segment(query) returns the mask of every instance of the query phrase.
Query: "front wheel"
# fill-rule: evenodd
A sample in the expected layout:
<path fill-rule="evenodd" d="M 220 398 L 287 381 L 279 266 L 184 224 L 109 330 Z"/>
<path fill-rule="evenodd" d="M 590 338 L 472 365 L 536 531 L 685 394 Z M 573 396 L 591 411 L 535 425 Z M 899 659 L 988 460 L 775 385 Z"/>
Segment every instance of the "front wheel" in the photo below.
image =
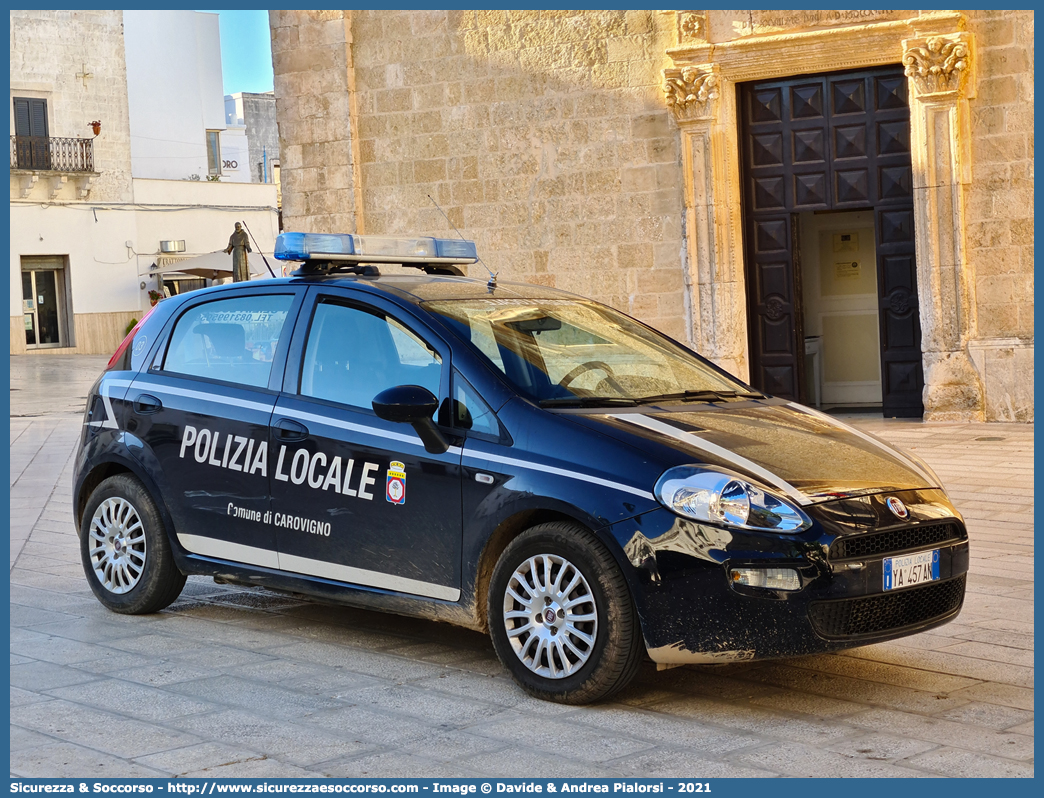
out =
<path fill-rule="evenodd" d="M 123 614 L 142 614 L 156 612 L 172 603 L 180 595 L 187 577 L 178 570 L 155 502 L 139 480 L 128 474 L 119 474 L 102 481 L 90 496 L 84 513 L 80 535 L 81 560 L 90 587 L 100 602 L 109 609 Z"/>
<path fill-rule="evenodd" d="M 641 660 L 642 639 L 640 626 L 626 582 L 610 552 L 591 532 L 573 524 L 554 522 L 533 527 L 511 542 L 499 559 L 491 580 L 488 604 L 489 629 L 496 652 L 517 683 L 534 697 L 566 704 L 585 704 L 604 698 L 622 689 L 634 677 Z"/>

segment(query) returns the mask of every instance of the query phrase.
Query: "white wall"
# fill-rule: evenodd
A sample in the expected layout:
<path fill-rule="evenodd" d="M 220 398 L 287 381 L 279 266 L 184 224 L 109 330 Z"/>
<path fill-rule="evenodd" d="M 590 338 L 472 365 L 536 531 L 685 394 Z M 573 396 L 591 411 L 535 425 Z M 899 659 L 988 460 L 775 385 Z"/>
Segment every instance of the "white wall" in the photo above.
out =
<path fill-rule="evenodd" d="M 224 96 L 226 124 L 230 126 L 245 126 L 245 119 L 243 101 L 243 95 L 242 92 Z"/>
<path fill-rule="evenodd" d="M 50 255 L 67 256 L 72 290 L 72 309 L 75 314 L 137 311 L 140 306 L 136 259 L 124 242 L 136 240 L 135 211 L 95 208 L 85 205 L 50 206 L 34 205 L 12 205 L 10 213 L 10 247 L 11 269 L 10 316 L 21 316 L 21 255 Z"/>
<path fill-rule="evenodd" d="M 130 119 L 132 172 L 134 177 L 182 180 L 196 174 L 204 181 L 208 173 L 205 135 L 207 130 L 225 129 L 218 23 L 216 15 L 184 10 L 128 10 L 123 13 L 127 69 L 127 85 Z"/>
<path fill-rule="evenodd" d="M 139 289 L 141 281 L 150 281 L 146 274 L 159 255 L 160 239 L 185 239 L 187 254 L 201 254 L 225 248 L 236 221 L 245 221 L 270 262 L 278 227 L 274 184 L 233 184 L 183 181 L 134 180 L 134 192 L 137 203 L 173 205 L 175 210 L 120 208 L 77 203 L 65 205 L 12 204 L 10 215 L 10 316 L 21 316 L 21 255 L 67 255 L 71 281 L 73 310 L 75 314 L 137 311 L 147 306 L 147 289 Z"/>
<path fill-rule="evenodd" d="M 199 12 L 185 12 L 193 14 L 195 19 L 198 57 L 195 64 L 197 70 L 203 123 L 205 128 L 211 130 L 225 129 L 224 97 L 218 14 L 213 13 Z"/>
<path fill-rule="evenodd" d="M 252 180 L 251 168 L 248 142 L 245 127 L 230 127 L 221 133 L 220 140 L 222 167 L 222 182 L 244 183 Z"/>
<path fill-rule="evenodd" d="M 149 266 L 158 255 L 159 241 L 169 239 L 186 240 L 186 255 L 207 253 L 226 248 L 236 221 L 246 221 L 260 248 L 270 259 L 279 228 L 275 202 L 276 194 L 274 184 L 134 180 L 135 197 L 140 204 L 167 203 L 183 207 L 178 211 L 152 212 L 138 211 L 136 218 L 137 251 L 142 254 L 144 266 Z"/>

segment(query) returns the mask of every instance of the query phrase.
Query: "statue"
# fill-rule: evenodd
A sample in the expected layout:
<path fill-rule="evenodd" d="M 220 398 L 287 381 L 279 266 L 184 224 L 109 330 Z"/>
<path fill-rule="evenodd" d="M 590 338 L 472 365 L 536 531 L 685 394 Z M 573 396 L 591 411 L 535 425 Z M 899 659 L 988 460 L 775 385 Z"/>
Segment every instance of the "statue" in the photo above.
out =
<path fill-rule="evenodd" d="M 224 251 L 233 255 L 233 282 L 247 281 L 250 279 L 248 258 L 246 254 L 252 252 L 247 233 L 240 222 L 235 222 L 235 232 L 230 237 L 228 246 Z"/>

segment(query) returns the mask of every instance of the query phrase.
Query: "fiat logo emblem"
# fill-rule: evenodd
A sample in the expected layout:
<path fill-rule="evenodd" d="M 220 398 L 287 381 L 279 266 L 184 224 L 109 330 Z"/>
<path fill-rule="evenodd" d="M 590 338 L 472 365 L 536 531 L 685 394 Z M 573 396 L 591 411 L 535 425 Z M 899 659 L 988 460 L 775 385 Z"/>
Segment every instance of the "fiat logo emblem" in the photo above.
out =
<path fill-rule="evenodd" d="M 909 515 L 909 511 L 901 500 L 895 497 L 891 496 L 886 499 L 886 504 L 892 513 L 899 519 L 906 519 Z"/>
<path fill-rule="evenodd" d="M 547 624 L 552 624 L 556 621 L 557 617 L 556 612 L 552 609 L 547 609 L 545 612 L 545 620 Z"/>

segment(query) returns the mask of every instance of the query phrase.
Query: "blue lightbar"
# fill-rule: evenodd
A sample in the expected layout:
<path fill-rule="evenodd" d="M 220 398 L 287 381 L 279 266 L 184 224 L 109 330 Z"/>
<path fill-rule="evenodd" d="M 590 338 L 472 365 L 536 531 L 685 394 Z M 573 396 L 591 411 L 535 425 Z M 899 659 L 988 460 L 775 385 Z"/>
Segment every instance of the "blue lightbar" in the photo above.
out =
<path fill-rule="evenodd" d="M 472 241 L 426 237 L 407 238 L 402 237 L 342 234 L 285 233 L 277 237 L 274 253 L 274 257 L 281 260 L 302 261 L 313 260 L 388 263 L 473 263 L 478 260 L 476 243 Z"/>

